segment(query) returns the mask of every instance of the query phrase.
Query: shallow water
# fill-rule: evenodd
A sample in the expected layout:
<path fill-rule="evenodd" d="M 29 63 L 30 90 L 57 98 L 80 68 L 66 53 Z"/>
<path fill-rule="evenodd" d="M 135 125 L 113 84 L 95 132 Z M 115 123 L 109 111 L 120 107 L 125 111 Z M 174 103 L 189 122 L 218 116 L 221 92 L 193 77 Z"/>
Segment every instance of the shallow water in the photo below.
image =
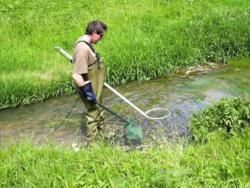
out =
<path fill-rule="evenodd" d="M 144 111 L 158 107 L 167 108 L 172 112 L 169 118 L 161 120 L 148 120 L 146 119 L 110 91 L 104 89 L 104 105 L 126 118 L 131 117 L 136 120 L 142 125 L 145 137 L 144 144 L 159 139 L 172 139 L 178 137 L 185 137 L 187 134 L 187 128 L 188 120 L 192 114 L 219 100 L 224 97 L 244 95 L 249 95 L 250 91 L 250 60 L 244 60 L 221 66 L 215 70 L 209 69 L 204 69 L 201 71 L 191 71 L 168 76 L 164 78 L 140 82 L 134 82 L 115 88 L 122 94 Z M 64 96 L 48 100 L 42 103 L 27 106 L 23 106 L 15 109 L 9 109 L 0 111 L 0 143 L 4 143 L 10 140 L 17 141 L 27 139 L 37 144 L 49 142 L 54 142 L 61 145 L 70 145 L 73 143 L 82 143 L 85 137 L 81 128 L 82 120 L 82 115 L 84 111 L 84 107 L 76 94 L 72 96 Z M 108 129 L 115 131 L 118 136 L 122 137 L 122 123 L 116 118 L 108 113 L 106 113 L 106 121 Z"/>

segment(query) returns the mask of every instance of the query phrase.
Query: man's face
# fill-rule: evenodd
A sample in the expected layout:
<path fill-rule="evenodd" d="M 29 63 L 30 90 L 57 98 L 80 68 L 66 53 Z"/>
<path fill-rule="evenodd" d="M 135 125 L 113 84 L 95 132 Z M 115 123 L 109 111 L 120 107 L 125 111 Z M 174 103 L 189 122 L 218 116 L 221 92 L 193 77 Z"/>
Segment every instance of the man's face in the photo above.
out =
<path fill-rule="evenodd" d="M 91 37 L 92 39 L 92 43 L 96 44 L 96 43 L 102 39 L 104 35 L 104 33 L 99 34 L 96 32 L 94 32 Z"/>

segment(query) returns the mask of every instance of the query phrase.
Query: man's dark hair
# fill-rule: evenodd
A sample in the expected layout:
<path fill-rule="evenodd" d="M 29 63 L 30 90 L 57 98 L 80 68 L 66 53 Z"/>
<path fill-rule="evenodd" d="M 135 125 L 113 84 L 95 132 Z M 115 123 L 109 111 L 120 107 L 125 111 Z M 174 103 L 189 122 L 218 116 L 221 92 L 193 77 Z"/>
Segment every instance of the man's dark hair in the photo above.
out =
<path fill-rule="evenodd" d="M 107 31 L 107 25 L 104 23 L 100 21 L 96 20 L 89 22 L 86 29 L 85 34 L 93 34 L 95 32 L 98 34 L 102 34 Z"/>

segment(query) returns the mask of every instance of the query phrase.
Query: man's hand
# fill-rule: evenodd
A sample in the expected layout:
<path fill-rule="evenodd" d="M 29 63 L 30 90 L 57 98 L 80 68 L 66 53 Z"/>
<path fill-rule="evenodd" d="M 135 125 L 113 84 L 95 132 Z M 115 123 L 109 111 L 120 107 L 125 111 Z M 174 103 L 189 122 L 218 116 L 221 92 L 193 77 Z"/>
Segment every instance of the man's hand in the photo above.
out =
<path fill-rule="evenodd" d="M 91 102 L 92 103 L 96 103 L 96 95 L 94 94 L 92 86 L 90 81 L 87 81 L 83 86 L 79 87 L 81 94 L 83 94 L 87 101 Z"/>

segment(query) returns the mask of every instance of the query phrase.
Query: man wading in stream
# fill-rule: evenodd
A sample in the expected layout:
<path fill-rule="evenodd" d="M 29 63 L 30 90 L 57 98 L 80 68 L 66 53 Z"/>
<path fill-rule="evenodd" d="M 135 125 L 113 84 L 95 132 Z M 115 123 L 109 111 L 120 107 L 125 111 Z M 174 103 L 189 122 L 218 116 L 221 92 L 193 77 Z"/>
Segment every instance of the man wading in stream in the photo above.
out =
<path fill-rule="evenodd" d="M 84 104 L 87 110 L 85 114 L 85 119 L 87 131 L 87 138 L 88 142 L 93 141 L 97 134 L 102 133 L 104 127 L 104 123 L 103 110 L 94 103 L 97 101 L 101 104 L 101 96 L 104 83 L 105 75 L 104 63 L 102 61 L 100 57 L 96 52 L 93 46 L 95 44 L 102 40 L 107 30 L 107 25 L 100 21 L 92 21 L 88 23 L 88 24 L 84 35 L 79 38 L 76 42 L 74 50 L 73 59 L 74 60 L 73 75 L 72 76 L 78 88 L 79 93 Z"/>

